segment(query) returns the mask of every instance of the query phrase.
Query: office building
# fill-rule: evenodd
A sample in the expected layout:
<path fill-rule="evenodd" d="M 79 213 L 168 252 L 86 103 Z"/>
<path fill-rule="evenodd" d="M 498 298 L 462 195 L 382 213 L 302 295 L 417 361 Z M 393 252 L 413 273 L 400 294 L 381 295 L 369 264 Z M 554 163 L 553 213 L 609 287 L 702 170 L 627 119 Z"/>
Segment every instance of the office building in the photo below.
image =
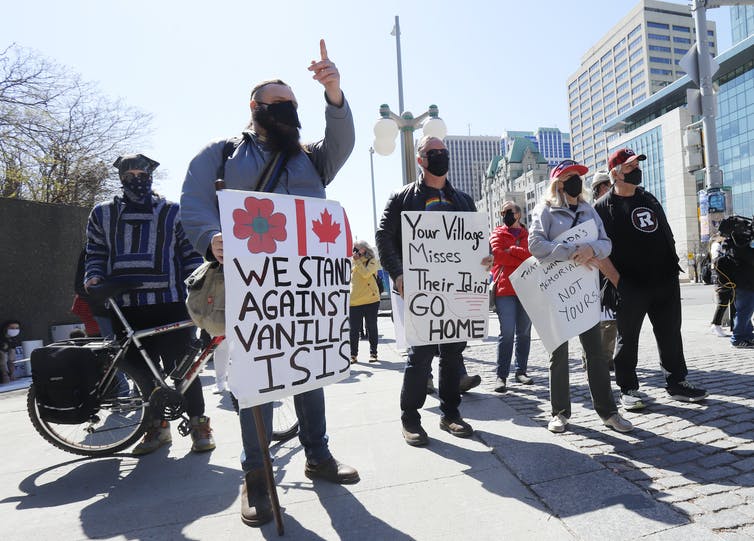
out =
<path fill-rule="evenodd" d="M 479 199 L 481 194 L 481 181 L 490 162 L 500 151 L 500 137 L 490 136 L 459 136 L 447 135 L 444 140 L 450 154 L 450 166 L 448 177 L 453 186 L 469 194 L 475 201 Z"/>
<path fill-rule="evenodd" d="M 536 132 L 528 131 L 505 131 L 503 134 L 501 148 L 501 155 L 505 156 L 514 139 L 521 138 L 528 140 L 534 144 L 536 148 L 545 158 L 550 166 L 553 167 L 558 163 L 564 159 L 571 158 L 570 134 L 561 132 L 558 128 L 545 128 L 539 127 Z"/>
<path fill-rule="evenodd" d="M 732 44 L 734 45 L 750 36 L 754 34 L 754 6 L 730 6 L 730 13 L 732 40 Z"/>
<path fill-rule="evenodd" d="M 664 207 L 674 234 L 678 254 L 683 267 L 689 253 L 704 253 L 706 249 L 702 242 L 697 211 L 698 205 L 698 192 L 705 186 L 704 171 L 689 173 L 685 168 L 687 151 L 683 144 L 683 133 L 687 126 L 699 118 L 691 116 L 686 107 L 686 90 L 695 86 L 688 74 L 646 100 L 608 122 L 604 128 L 609 135 L 607 153 L 626 146 L 647 155 L 648 159 L 640 165 L 643 171 L 643 185 L 660 200 Z M 718 87 L 716 125 L 719 161 L 724 184 L 732 193 L 732 208 L 726 212 L 748 216 L 754 215 L 754 75 L 754 36 L 750 36 L 716 58 L 720 68 L 712 80 Z"/>
<path fill-rule="evenodd" d="M 688 5 L 651 0 L 641 0 L 625 17 L 608 31 L 582 58 L 578 70 L 568 79 L 567 87 L 570 121 L 571 150 L 574 158 L 583 163 L 593 171 L 606 168 L 607 147 L 602 128 L 604 123 L 609 122 L 667 86 L 685 74 L 678 63 L 696 41 L 694 21 Z M 716 55 L 717 47 L 715 24 L 708 21 L 707 38 L 712 55 Z"/>

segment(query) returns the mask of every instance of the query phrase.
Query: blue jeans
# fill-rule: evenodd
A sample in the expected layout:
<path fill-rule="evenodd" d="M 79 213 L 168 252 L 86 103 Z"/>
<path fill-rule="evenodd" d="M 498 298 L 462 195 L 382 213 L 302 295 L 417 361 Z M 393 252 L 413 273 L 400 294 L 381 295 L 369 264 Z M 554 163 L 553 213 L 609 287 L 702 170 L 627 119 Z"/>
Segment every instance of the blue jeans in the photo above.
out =
<path fill-rule="evenodd" d="M 459 388 L 460 374 L 459 369 L 462 362 L 462 353 L 466 346 L 465 342 L 447 344 L 414 346 L 408 348 L 408 358 L 404 374 L 403 384 L 400 395 L 401 419 L 405 426 L 417 426 L 420 422 L 420 415 L 418 410 L 423 407 L 426 397 L 426 390 L 432 359 L 439 351 L 439 386 L 438 393 L 440 400 L 440 408 L 444 417 L 455 419 L 460 417 L 458 408 L 461 401 Z"/>
<path fill-rule="evenodd" d="M 294 404 L 299 424 L 299 440 L 304 448 L 307 461 L 312 464 L 318 464 L 327 460 L 332 456 L 328 447 L 328 439 L 326 432 L 324 390 L 319 388 L 294 396 Z M 239 415 L 243 447 L 241 458 L 242 471 L 246 472 L 263 467 L 263 458 L 257 435 L 252 408 L 240 409 Z M 269 444 L 272 432 L 272 418 L 273 410 L 271 402 L 260 406 Z"/>
<path fill-rule="evenodd" d="M 750 340 L 754 339 L 754 330 L 751 319 L 754 312 L 754 291 L 738 288 L 736 287 L 734 301 L 735 311 L 731 341 L 736 342 L 743 340 Z"/>
<path fill-rule="evenodd" d="M 500 296 L 495 299 L 496 308 L 500 326 L 500 333 L 498 338 L 497 359 L 497 377 L 505 381 L 509 374 L 514 345 L 514 334 L 515 336 L 515 374 L 526 374 L 530 349 L 531 321 L 517 296 Z"/>

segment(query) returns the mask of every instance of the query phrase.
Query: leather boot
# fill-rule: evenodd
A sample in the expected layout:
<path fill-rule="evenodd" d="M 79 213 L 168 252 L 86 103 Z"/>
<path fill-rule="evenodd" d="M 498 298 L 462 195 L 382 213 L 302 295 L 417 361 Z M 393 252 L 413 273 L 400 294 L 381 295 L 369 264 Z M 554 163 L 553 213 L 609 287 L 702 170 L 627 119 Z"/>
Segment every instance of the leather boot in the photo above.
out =
<path fill-rule="evenodd" d="M 255 527 L 261 526 L 271 521 L 273 517 L 272 507 L 265 480 L 264 470 L 260 468 L 246 473 L 244 479 L 241 492 L 242 507 L 241 514 L 242 521 L 247 525 Z"/>

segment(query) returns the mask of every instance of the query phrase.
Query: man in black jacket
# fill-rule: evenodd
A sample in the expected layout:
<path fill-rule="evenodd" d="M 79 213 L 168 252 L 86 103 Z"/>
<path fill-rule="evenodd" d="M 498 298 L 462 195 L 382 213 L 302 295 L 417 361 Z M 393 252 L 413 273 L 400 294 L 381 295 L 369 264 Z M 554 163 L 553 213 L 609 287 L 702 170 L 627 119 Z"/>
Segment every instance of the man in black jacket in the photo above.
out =
<path fill-rule="evenodd" d="M 449 153 L 441 139 L 425 136 L 420 140 L 417 151 L 417 161 L 422 169 L 422 175 L 416 182 L 407 185 L 392 195 L 388 201 L 376 234 L 376 240 L 381 264 L 391 277 L 399 294 L 403 297 L 403 274 L 401 211 L 462 211 L 475 212 L 476 208 L 470 196 L 453 188 L 446 178 L 449 165 Z M 403 435 L 407 444 L 420 447 L 429 443 L 428 435 L 422 427 L 418 410 L 423 407 L 427 392 L 427 381 L 433 356 L 439 352 L 440 364 L 439 390 L 440 406 L 442 413 L 440 428 L 457 437 L 470 437 L 473 433 L 472 427 L 462 419 L 458 410 L 461 400 L 459 388 L 460 370 L 465 342 L 409 346 L 400 400 Z M 481 262 L 489 268 L 491 264 L 491 256 Z"/>
<path fill-rule="evenodd" d="M 613 244 L 609 258 L 601 261 L 600 270 L 617 288 L 620 295 L 620 302 L 616 315 L 618 338 L 614 361 L 616 381 L 621 390 L 621 403 L 626 410 L 637 410 L 645 407 L 644 398 L 638 391 L 639 385 L 636 372 L 639 336 L 644 317 L 648 315 L 656 338 L 661 364 L 666 377 L 666 389 L 671 398 L 681 401 L 696 402 L 705 398 L 708 393 L 685 380 L 688 372 L 684 356 L 681 332 L 681 304 L 678 274 L 680 270 L 673 236 L 662 206 L 652 194 L 639 187 L 643 175 L 638 162 L 646 159 L 645 155 L 637 155 L 631 149 L 626 148 L 615 151 L 609 158 L 608 164 L 614 184 L 610 191 L 597 201 L 595 207 Z"/>

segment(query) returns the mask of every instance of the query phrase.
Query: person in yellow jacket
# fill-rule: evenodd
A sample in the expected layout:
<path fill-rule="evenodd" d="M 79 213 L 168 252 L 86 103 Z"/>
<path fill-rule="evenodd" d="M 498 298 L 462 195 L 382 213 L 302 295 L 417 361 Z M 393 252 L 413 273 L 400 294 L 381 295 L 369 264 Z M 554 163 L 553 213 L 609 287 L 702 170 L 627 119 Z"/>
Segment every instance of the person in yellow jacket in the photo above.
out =
<path fill-rule="evenodd" d="M 353 247 L 351 285 L 349 321 L 350 325 L 350 340 L 351 362 L 356 364 L 358 356 L 359 336 L 363 320 L 365 321 L 370 350 L 369 362 L 374 362 L 378 360 L 377 349 L 378 338 L 377 321 L 380 298 L 380 293 L 377 281 L 377 272 L 380 268 L 373 249 L 365 241 L 355 241 Z"/>

